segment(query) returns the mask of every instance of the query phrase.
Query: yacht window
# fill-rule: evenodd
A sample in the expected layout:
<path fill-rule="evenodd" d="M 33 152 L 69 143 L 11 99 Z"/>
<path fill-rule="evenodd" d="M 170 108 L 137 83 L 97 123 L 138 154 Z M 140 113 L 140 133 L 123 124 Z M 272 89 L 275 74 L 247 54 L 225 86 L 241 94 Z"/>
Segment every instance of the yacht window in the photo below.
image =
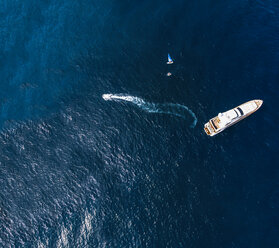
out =
<path fill-rule="evenodd" d="M 211 122 L 216 130 L 218 129 L 214 123 L 214 121 L 211 121 Z"/>
<path fill-rule="evenodd" d="M 242 116 L 244 114 L 242 109 L 239 107 L 237 108 L 241 114 Z"/>

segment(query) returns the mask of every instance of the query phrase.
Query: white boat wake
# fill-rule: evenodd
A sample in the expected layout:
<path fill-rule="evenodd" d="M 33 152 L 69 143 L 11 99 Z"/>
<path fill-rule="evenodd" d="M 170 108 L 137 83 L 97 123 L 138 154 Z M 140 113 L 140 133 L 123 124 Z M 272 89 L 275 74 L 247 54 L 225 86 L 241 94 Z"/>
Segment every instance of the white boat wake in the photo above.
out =
<path fill-rule="evenodd" d="M 180 117 L 184 119 L 188 118 L 189 114 L 193 119 L 193 121 L 190 127 L 193 128 L 196 126 L 197 120 L 195 113 L 186 106 L 180 104 L 168 103 L 153 103 L 147 102 L 142 99 L 138 97 L 122 94 L 104 94 L 103 93 L 102 98 L 107 101 L 126 101 L 136 105 L 140 108 L 150 113 L 168 114 Z"/>

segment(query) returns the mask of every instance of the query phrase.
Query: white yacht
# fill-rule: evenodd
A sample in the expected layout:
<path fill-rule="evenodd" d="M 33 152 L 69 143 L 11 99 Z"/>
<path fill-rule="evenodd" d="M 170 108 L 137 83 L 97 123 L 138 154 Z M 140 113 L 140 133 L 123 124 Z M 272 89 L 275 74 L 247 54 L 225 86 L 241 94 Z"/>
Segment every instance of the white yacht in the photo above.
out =
<path fill-rule="evenodd" d="M 208 135 L 213 136 L 221 132 L 227 128 L 228 127 L 233 125 L 234 124 L 250 115 L 259 109 L 263 103 L 263 101 L 261 100 L 251 100 L 223 113 L 219 113 L 218 116 L 215 117 L 211 119 L 204 125 L 204 129 L 207 134 Z"/>

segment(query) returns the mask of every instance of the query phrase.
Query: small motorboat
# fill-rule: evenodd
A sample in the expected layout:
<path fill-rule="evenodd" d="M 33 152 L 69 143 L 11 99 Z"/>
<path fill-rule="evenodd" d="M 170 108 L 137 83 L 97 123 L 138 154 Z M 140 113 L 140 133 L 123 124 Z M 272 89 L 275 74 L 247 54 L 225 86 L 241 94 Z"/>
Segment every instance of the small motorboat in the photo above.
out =
<path fill-rule="evenodd" d="M 106 101 L 111 99 L 113 95 L 111 94 L 103 94 L 102 97 L 105 101 L 106 99 Z"/>

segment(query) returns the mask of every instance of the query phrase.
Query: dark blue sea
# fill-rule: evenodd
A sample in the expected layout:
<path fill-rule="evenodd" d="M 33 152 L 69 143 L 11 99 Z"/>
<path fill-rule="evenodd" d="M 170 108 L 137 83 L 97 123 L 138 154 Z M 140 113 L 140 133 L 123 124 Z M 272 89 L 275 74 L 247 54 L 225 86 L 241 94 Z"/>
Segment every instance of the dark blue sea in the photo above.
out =
<path fill-rule="evenodd" d="M 246 248 L 279 247 L 279 67 L 279 2 L 274 0 L 144 0 L 140 1 L 122 0 L 40 0 L 2 0 L 0 8 L 0 247 L 75 247 L 118 248 L 122 247 L 189 248 Z M 207 136 L 203 130 L 204 123 L 218 114 L 252 99 L 262 99 L 265 103 L 255 114 L 214 137 Z M 168 52 L 173 57 L 174 64 L 166 65 Z M 112 94 L 110 100 L 103 99 L 102 94 Z"/>

